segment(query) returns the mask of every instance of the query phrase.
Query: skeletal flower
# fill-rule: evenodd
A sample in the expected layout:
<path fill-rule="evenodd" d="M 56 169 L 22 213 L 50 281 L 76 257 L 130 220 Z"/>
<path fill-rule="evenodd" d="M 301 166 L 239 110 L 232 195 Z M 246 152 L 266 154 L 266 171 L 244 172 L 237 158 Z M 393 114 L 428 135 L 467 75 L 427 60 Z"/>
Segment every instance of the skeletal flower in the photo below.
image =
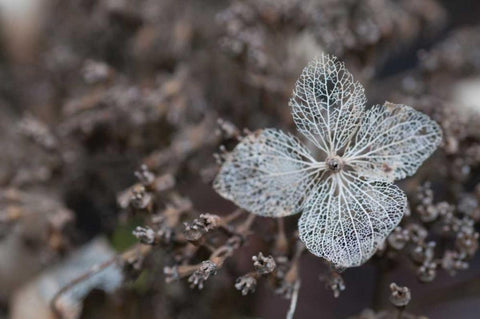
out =
<path fill-rule="evenodd" d="M 397 226 L 407 209 L 406 195 L 392 182 L 414 174 L 417 169 L 434 151 L 441 141 L 442 134 L 439 126 L 427 116 L 408 106 L 389 103 L 365 109 L 366 99 L 363 88 L 334 56 L 324 55 L 309 64 L 303 71 L 296 84 L 290 103 L 294 121 L 299 131 L 316 147 L 312 153 L 293 136 L 275 129 L 265 129 L 257 131 L 243 138 L 233 151 L 225 156 L 225 160 L 214 182 L 214 187 L 219 194 L 254 214 L 272 217 L 282 217 L 302 212 L 298 225 L 300 237 L 310 252 L 326 259 L 336 266 L 342 268 L 358 266 L 368 260 L 393 229 Z"/>

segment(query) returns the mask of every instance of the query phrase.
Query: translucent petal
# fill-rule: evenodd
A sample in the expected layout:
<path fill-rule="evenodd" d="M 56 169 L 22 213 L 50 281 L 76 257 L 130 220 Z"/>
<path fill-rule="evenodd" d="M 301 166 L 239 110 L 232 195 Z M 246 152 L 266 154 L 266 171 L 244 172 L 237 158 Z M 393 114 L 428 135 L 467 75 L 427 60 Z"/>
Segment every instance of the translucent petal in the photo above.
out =
<path fill-rule="evenodd" d="M 339 268 L 344 268 L 358 266 L 367 261 L 376 251 L 378 247 L 398 224 L 406 211 L 407 204 L 404 192 L 391 183 L 383 181 L 364 180 L 350 172 L 346 171 L 330 175 L 316 192 L 312 192 L 310 197 L 305 201 L 303 213 L 299 220 L 299 236 L 311 253 L 326 259 Z"/>
<path fill-rule="evenodd" d="M 435 150 L 441 141 L 442 133 L 438 124 L 426 115 L 408 106 L 386 103 L 385 106 L 375 106 L 366 112 L 359 129 L 353 141 L 353 147 L 348 147 L 344 155 L 345 161 L 361 174 L 375 178 L 382 177 L 390 181 L 401 179 L 414 174 L 418 168 Z"/>
<path fill-rule="evenodd" d="M 258 131 L 244 138 L 227 157 L 227 158 L 214 182 L 214 188 L 221 196 L 232 201 L 242 208 L 260 216 L 280 217 L 294 214 L 300 211 L 302 203 L 317 179 L 324 172 L 325 164 L 316 162 L 305 148 L 293 137 L 280 131 L 272 129 Z"/>
<path fill-rule="evenodd" d="M 289 104 L 292 108 L 292 114 L 298 129 L 319 148 L 328 154 L 332 154 L 342 149 L 354 134 L 358 126 L 358 122 L 365 107 L 366 99 L 362 85 L 354 80 L 352 75 L 346 70 L 345 65 L 332 56 L 324 55 L 308 64 L 298 79 Z"/>

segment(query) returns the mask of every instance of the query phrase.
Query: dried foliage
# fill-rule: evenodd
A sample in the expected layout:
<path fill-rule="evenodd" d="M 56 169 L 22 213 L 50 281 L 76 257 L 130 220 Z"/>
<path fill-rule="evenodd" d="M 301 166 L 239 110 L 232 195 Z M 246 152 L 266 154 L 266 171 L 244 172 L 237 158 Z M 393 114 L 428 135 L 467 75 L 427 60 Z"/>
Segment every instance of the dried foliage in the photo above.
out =
<path fill-rule="evenodd" d="M 460 319 L 477 315 L 467 304 L 478 288 L 480 201 L 480 165 L 479 26 L 463 26 L 478 15 L 475 5 L 431 0 L 311 0 L 158 1 L 44 0 L 35 16 L 6 19 L 1 9 L 0 92 L 0 318 L 26 319 L 16 309 L 30 310 L 38 318 L 54 315 L 67 318 L 221 318 L 246 317 L 329 318 L 419 318 L 440 316 L 436 309 L 449 309 Z M 106 237 L 116 253 L 97 260 L 105 260 L 66 284 L 59 267 L 97 238 Z M 109 277 L 111 269 L 121 270 L 122 286 L 114 291 L 91 290 L 98 275 Z M 31 286 L 47 273 L 50 283 L 30 290 Z M 64 302 L 76 295 L 74 312 Z M 366 107 L 367 96 L 374 106 Z"/>

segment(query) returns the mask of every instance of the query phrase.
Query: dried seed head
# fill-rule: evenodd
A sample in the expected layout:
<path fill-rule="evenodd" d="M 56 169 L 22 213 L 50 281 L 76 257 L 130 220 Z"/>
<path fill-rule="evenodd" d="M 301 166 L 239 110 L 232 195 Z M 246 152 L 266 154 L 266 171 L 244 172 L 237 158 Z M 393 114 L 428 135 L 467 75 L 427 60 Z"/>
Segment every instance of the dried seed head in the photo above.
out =
<path fill-rule="evenodd" d="M 409 232 L 409 236 L 411 241 L 418 244 L 423 243 L 426 238 L 428 234 L 427 230 L 421 225 L 416 223 L 411 223 L 406 226 L 406 228 Z"/>
<path fill-rule="evenodd" d="M 220 225 L 221 219 L 219 216 L 212 214 L 201 214 L 200 217 L 195 219 L 191 224 L 185 223 L 185 228 L 184 232 L 187 240 L 192 241 L 196 241 L 200 239 L 204 234 L 216 228 Z"/>
<path fill-rule="evenodd" d="M 411 299 L 411 295 L 410 291 L 408 287 L 401 287 L 399 286 L 395 283 L 391 283 L 390 286 L 391 292 L 390 301 L 397 307 L 403 307 L 407 306 Z"/>
<path fill-rule="evenodd" d="M 442 268 L 447 271 L 450 275 L 454 275 L 460 270 L 464 270 L 468 268 L 469 266 L 467 262 L 465 262 L 466 256 L 467 255 L 457 252 L 458 251 L 446 250 L 443 257 L 441 263 Z"/>
<path fill-rule="evenodd" d="M 135 230 L 132 232 L 135 237 L 142 243 L 144 244 L 151 245 L 155 244 L 156 240 L 156 236 L 154 231 L 151 228 L 147 227 L 143 227 L 137 226 Z"/>
<path fill-rule="evenodd" d="M 216 264 L 209 260 L 206 260 L 201 263 L 199 268 L 188 278 L 188 280 L 191 284 L 191 288 L 198 287 L 198 289 L 203 289 L 204 283 L 209 277 L 216 274 L 217 268 Z"/>
<path fill-rule="evenodd" d="M 165 274 L 165 279 L 166 283 L 170 283 L 179 279 L 180 277 L 179 275 L 177 266 L 169 267 L 171 266 L 165 266 L 163 270 L 164 276 Z"/>
<path fill-rule="evenodd" d="M 423 282 L 430 282 L 434 280 L 436 276 L 437 263 L 427 260 L 418 268 L 417 275 L 419 280 Z"/>
<path fill-rule="evenodd" d="M 410 239 L 408 230 L 404 229 L 400 227 L 396 227 L 394 231 L 390 234 L 387 240 L 391 247 L 392 247 L 397 250 L 399 250 L 403 249 Z"/>
<path fill-rule="evenodd" d="M 152 173 L 145 164 L 142 164 L 139 169 L 140 170 L 135 171 L 134 174 L 136 176 L 140 183 L 141 183 L 145 186 L 147 186 L 151 184 L 155 179 L 155 174 Z"/>
<path fill-rule="evenodd" d="M 343 169 L 344 165 L 344 161 L 338 156 L 331 156 L 333 157 L 328 157 L 325 162 L 329 170 L 335 173 L 338 172 Z"/>
<path fill-rule="evenodd" d="M 341 292 L 345 290 L 346 287 L 343 279 L 341 275 L 335 271 L 331 271 L 326 275 L 320 277 L 320 280 L 325 281 L 325 283 L 326 287 L 332 290 L 335 298 L 338 298 Z"/>
<path fill-rule="evenodd" d="M 242 295 L 247 295 L 248 293 L 252 293 L 256 290 L 257 281 L 254 275 L 252 274 L 248 274 L 237 278 L 235 285 L 235 288 L 240 291 L 241 291 Z"/>
<path fill-rule="evenodd" d="M 457 235 L 455 243 L 457 249 L 465 253 L 468 257 L 473 257 L 477 251 L 479 247 L 478 238 L 479 240 L 479 233 L 478 233 L 473 230 L 471 231 L 460 231 Z"/>
<path fill-rule="evenodd" d="M 412 251 L 411 252 L 411 256 L 413 260 L 419 263 L 423 263 L 424 262 L 433 260 L 436 243 L 432 241 L 426 243 L 423 242 L 414 247 Z"/>
<path fill-rule="evenodd" d="M 132 192 L 130 198 L 130 204 L 133 208 L 141 210 L 148 209 L 152 203 L 152 195 L 148 192 L 146 190 L 144 186 L 142 185 L 137 185 L 133 187 Z"/>
<path fill-rule="evenodd" d="M 276 267 L 275 259 L 271 256 L 266 257 L 260 252 L 258 256 L 253 256 L 252 259 L 254 262 L 254 266 L 256 270 L 260 275 L 264 275 L 270 273 L 274 271 Z"/>

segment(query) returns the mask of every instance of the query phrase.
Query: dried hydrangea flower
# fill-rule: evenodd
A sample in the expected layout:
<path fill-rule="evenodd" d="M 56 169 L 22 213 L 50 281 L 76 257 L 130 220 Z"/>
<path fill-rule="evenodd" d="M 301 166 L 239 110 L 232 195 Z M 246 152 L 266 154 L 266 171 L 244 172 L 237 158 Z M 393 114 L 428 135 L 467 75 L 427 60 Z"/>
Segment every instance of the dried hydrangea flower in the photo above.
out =
<path fill-rule="evenodd" d="M 439 126 L 427 116 L 408 106 L 389 103 L 365 109 L 366 99 L 363 88 L 334 56 L 324 55 L 309 64 L 303 71 L 296 84 L 290 103 L 294 121 L 298 129 L 317 149 L 312 153 L 294 137 L 275 129 L 260 130 L 243 138 L 233 151 L 225 156 L 225 160 L 214 183 L 214 187 L 219 194 L 254 214 L 272 217 L 282 217 L 302 212 L 299 222 L 299 234 L 309 251 L 326 259 L 336 266 L 341 268 L 359 266 L 370 258 L 392 230 L 397 226 L 407 209 L 406 195 L 391 182 L 413 175 L 423 161 L 429 157 L 440 143 L 442 134 Z"/>

